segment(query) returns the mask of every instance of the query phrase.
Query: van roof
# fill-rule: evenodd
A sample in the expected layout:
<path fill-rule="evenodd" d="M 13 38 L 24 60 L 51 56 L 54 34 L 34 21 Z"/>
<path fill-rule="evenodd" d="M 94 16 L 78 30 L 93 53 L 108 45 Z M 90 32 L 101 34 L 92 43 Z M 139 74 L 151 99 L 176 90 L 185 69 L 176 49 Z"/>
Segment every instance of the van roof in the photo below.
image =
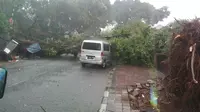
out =
<path fill-rule="evenodd" d="M 85 40 L 82 42 L 88 42 L 101 43 L 105 43 L 109 44 L 109 42 L 101 40 Z"/>

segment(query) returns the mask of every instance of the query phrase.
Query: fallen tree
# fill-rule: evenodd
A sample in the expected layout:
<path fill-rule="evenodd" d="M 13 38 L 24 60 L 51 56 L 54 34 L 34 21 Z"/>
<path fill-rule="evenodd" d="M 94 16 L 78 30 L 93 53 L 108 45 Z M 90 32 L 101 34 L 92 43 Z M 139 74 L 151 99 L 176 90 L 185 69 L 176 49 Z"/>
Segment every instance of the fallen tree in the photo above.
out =
<path fill-rule="evenodd" d="M 49 56 L 58 56 L 64 53 L 69 54 L 73 54 L 76 58 L 78 54 L 79 51 L 80 53 L 80 50 L 81 44 L 84 38 L 82 37 L 69 37 L 71 38 L 66 38 L 56 39 L 48 40 L 48 42 L 41 42 L 42 47 L 45 52 L 46 55 Z"/>
<path fill-rule="evenodd" d="M 177 21 L 181 26 L 181 31 L 177 33 L 179 34 L 173 34 L 173 36 L 171 40 L 171 45 L 169 55 L 169 75 L 167 76 L 166 91 L 171 94 L 167 94 L 167 98 L 168 98 L 172 101 L 176 101 L 180 101 L 180 105 L 176 108 L 180 108 L 180 112 L 199 112 L 200 110 L 200 58 L 200 19 L 194 19 L 194 20 L 183 22 L 182 23 Z M 174 99 L 175 96 L 176 100 Z"/>

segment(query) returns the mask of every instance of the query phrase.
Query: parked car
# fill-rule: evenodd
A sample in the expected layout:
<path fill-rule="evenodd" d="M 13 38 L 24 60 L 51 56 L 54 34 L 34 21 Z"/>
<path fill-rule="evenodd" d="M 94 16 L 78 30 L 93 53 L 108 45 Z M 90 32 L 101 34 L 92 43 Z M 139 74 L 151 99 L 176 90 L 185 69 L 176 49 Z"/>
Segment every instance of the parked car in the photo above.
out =
<path fill-rule="evenodd" d="M 100 65 L 102 68 L 106 68 L 107 65 L 111 64 L 111 58 L 110 47 L 110 43 L 105 41 L 97 40 L 85 40 L 82 42 L 81 49 L 80 61 L 82 65 L 82 67 L 85 67 L 86 64 L 91 64 Z"/>

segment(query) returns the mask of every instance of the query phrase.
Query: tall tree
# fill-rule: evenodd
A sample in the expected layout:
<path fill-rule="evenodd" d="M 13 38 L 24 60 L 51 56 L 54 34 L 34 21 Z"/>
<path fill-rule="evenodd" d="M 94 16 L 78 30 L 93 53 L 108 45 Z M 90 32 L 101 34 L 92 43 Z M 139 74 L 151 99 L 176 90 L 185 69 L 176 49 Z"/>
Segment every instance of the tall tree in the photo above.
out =
<path fill-rule="evenodd" d="M 117 0 L 112 6 L 108 0 L 0 0 L 0 12 L 4 13 L 7 19 L 13 18 L 14 22 L 13 26 L 13 31 L 11 34 L 16 37 L 35 38 L 40 39 L 50 37 L 58 37 L 62 36 L 67 32 L 72 32 L 76 31 L 80 33 L 85 33 L 89 35 L 98 34 L 101 27 L 105 27 L 109 23 L 115 19 L 118 23 L 126 23 L 130 20 L 142 20 L 149 24 L 154 24 L 161 20 L 169 15 L 169 12 L 166 6 L 159 9 L 155 9 L 155 7 L 147 3 L 142 3 L 138 0 L 132 1 L 134 0 Z"/>
<path fill-rule="evenodd" d="M 8 20 L 5 15 L 6 14 L 4 14 L 0 12 L 0 37 L 3 33 L 4 35 L 8 30 L 9 25 L 8 24 Z"/>
<path fill-rule="evenodd" d="M 144 21 L 148 24 L 150 24 L 152 25 L 157 23 L 165 18 L 169 16 L 170 12 L 169 12 L 167 7 L 165 6 L 159 9 L 157 9 L 152 5 L 148 3 L 143 2 L 145 3 L 138 1 L 140 0 L 118 0 L 113 4 L 112 9 L 113 19 L 114 19 L 119 23 L 125 23 L 130 20 L 140 20 Z"/>

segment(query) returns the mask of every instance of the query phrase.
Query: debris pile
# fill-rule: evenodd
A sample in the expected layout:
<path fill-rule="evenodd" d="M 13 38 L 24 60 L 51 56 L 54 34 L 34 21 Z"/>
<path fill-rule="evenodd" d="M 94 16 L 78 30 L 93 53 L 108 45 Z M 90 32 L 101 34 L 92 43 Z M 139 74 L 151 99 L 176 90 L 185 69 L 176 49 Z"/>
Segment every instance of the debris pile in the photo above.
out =
<path fill-rule="evenodd" d="M 195 19 L 191 21 L 186 21 L 182 23 L 178 21 L 177 21 L 181 26 L 180 32 L 177 33 L 179 34 L 173 34 L 170 51 L 169 54 L 169 74 L 167 78 L 167 83 L 165 86 L 170 94 L 168 94 L 167 99 L 168 97 L 171 101 L 173 100 L 170 96 L 175 96 L 181 102 L 180 107 L 180 111 L 183 112 L 200 112 L 200 23 L 199 19 Z"/>
<path fill-rule="evenodd" d="M 151 90 L 153 86 L 154 88 L 155 86 L 155 90 L 162 90 L 162 86 L 161 88 L 160 84 L 156 84 L 153 80 L 148 80 L 147 83 L 136 83 L 135 85 L 129 86 L 127 88 L 130 104 L 130 105 L 133 111 L 134 110 L 139 110 L 143 112 L 144 110 L 144 112 L 148 111 L 155 112 L 157 111 L 157 108 L 155 107 L 159 106 L 157 104 L 158 98 L 156 94 L 154 94 L 155 96 L 153 97 L 157 100 L 152 102 L 150 102 L 154 99 L 152 99 L 153 91 Z"/>

